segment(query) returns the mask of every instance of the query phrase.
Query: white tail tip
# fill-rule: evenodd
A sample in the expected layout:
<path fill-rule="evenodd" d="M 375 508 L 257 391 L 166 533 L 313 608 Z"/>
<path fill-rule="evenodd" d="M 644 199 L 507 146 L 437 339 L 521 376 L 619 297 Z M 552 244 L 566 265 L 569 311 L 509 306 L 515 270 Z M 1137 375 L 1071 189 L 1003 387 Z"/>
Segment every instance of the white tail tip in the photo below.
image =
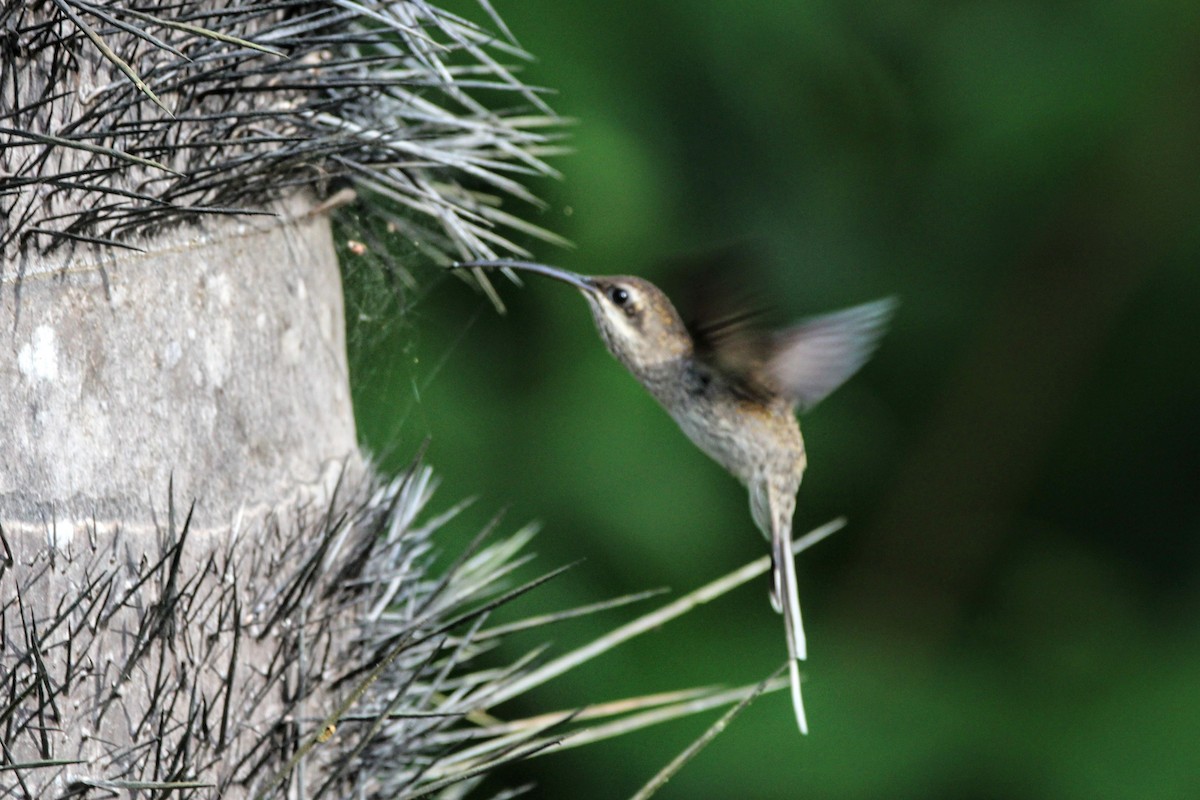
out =
<path fill-rule="evenodd" d="M 801 734 L 808 735 L 808 725 L 801 692 L 801 682 L 798 661 L 789 658 L 789 666 L 792 700 L 798 726 Z"/>

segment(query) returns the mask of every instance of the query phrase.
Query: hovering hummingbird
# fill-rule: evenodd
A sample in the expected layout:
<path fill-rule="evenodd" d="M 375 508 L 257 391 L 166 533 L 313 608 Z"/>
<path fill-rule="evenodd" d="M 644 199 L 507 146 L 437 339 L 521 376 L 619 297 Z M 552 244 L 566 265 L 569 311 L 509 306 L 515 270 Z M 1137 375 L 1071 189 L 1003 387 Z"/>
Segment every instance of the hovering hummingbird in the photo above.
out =
<path fill-rule="evenodd" d="M 771 543 L 772 568 L 771 602 L 785 623 L 793 704 L 800 732 L 808 733 L 801 693 L 798 661 L 806 658 L 807 650 L 798 597 L 792 541 L 792 523 L 796 496 L 806 464 L 806 452 L 795 412 L 811 408 L 855 373 L 871 355 L 897 303 L 890 298 L 811 318 L 778 331 L 762 331 L 753 326 L 754 315 L 738 311 L 685 322 L 662 291 L 642 278 L 631 276 L 585 276 L 544 264 L 511 260 L 458 262 L 454 268 L 514 269 L 535 273 L 575 286 L 585 297 L 604 345 L 661 404 L 693 442 L 748 488 L 753 521 Z"/>

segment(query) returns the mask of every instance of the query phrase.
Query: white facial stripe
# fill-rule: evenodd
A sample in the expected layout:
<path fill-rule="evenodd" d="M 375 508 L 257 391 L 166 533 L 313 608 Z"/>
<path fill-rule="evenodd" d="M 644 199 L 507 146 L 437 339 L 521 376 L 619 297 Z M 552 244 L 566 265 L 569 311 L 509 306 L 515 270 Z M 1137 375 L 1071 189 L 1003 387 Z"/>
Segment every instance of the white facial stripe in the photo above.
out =
<path fill-rule="evenodd" d="M 607 318 L 612 322 L 614 326 L 626 332 L 632 333 L 635 332 L 630 318 L 625 309 L 616 306 L 610 302 L 604 302 L 604 312 Z"/>

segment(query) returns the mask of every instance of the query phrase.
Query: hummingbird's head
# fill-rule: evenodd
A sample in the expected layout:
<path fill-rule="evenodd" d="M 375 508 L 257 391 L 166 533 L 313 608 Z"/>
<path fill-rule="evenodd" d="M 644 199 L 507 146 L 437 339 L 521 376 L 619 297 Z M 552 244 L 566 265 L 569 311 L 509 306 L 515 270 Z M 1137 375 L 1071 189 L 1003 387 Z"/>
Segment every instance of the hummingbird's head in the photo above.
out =
<path fill-rule="evenodd" d="M 639 378 L 649 369 L 691 355 L 693 347 L 691 337 L 682 320 L 664 293 L 650 282 L 634 276 L 605 276 L 589 277 L 555 267 L 533 262 L 499 260 L 461 263 L 457 267 L 507 268 L 540 274 L 571 285 L 578 289 L 588 302 L 601 337 L 610 353 Z"/>
<path fill-rule="evenodd" d="M 692 347 L 691 337 L 674 307 L 664 293 L 650 282 L 636 276 L 597 276 L 583 279 L 579 287 L 590 307 L 600 335 L 610 353 L 636 375 L 644 370 L 691 355 Z"/>

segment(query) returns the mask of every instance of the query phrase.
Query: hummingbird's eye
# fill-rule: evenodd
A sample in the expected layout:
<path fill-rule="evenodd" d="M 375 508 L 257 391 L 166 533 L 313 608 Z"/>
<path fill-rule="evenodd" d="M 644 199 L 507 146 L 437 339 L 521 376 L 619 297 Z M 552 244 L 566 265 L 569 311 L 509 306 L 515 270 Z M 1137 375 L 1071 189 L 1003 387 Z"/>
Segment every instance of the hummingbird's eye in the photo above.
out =
<path fill-rule="evenodd" d="M 620 307 L 625 305 L 629 299 L 629 292 L 625 289 L 618 286 L 614 286 L 609 289 L 608 294 L 609 299 L 616 305 Z"/>

